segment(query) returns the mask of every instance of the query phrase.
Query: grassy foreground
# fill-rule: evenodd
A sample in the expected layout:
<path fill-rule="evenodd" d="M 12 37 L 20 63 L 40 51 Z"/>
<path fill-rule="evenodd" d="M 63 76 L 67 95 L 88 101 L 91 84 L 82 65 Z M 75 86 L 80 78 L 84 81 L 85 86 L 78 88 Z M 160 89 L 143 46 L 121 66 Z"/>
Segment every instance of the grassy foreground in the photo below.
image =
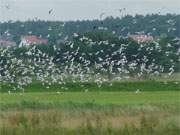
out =
<path fill-rule="evenodd" d="M 180 83 L 176 80 L 159 80 L 157 81 L 149 80 L 147 81 L 131 81 L 113 82 L 105 83 L 100 87 L 93 83 L 68 83 L 65 85 L 52 84 L 48 89 L 36 82 L 26 87 L 24 93 L 20 90 L 13 91 L 10 86 L 1 83 L 0 96 L 0 135 L 76 135 L 179 135 L 180 131 Z M 138 89 L 140 92 L 136 92 Z"/>
<path fill-rule="evenodd" d="M 0 131 L 2 135 L 67 135 L 135 135 L 178 135 L 180 131 L 180 121 L 179 117 L 180 111 L 179 103 L 180 93 L 179 91 L 143 91 L 139 93 L 132 91 L 127 92 L 123 91 L 121 92 L 63 92 L 59 93 L 55 92 L 39 92 L 35 93 L 31 92 L 27 93 L 13 93 L 9 94 L 5 93 L 0 93 L 0 106 L 1 110 L 0 115 Z"/>

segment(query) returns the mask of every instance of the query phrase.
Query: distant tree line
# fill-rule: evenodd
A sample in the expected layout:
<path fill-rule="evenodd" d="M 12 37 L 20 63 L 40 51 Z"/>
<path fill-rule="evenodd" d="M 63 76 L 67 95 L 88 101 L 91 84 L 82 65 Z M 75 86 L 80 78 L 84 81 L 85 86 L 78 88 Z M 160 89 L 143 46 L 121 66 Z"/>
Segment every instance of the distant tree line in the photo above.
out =
<path fill-rule="evenodd" d="M 113 33 L 118 36 L 126 36 L 129 34 L 137 34 L 139 33 L 144 34 L 151 35 L 155 37 L 180 37 L 180 15 L 173 14 L 161 15 L 156 14 L 152 14 L 150 15 L 134 15 L 136 16 L 127 15 L 121 18 L 119 17 L 115 18 L 111 17 L 108 17 L 103 20 L 95 20 L 73 21 L 64 22 L 58 21 L 49 21 L 35 20 L 31 20 L 23 22 L 19 21 L 14 22 L 12 21 L 1 23 L 0 24 L 0 34 L 1 38 L 2 36 L 6 37 L 7 33 L 9 33 L 8 37 L 15 41 L 19 44 L 21 35 L 35 35 L 41 37 L 49 39 L 49 43 L 57 43 L 57 40 L 61 39 L 72 38 L 73 33 L 83 34 L 89 32 L 96 32 L 100 30 L 102 30 L 108 32 Z"/>

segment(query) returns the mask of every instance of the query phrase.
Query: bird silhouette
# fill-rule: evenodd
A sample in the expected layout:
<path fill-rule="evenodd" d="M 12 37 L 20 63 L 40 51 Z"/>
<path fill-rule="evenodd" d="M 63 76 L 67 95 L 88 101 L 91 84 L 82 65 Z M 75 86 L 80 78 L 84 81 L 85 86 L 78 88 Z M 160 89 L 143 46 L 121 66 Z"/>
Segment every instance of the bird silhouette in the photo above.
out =
<path fill-rule="evenodd" d="M 53 9 L 51 9 L 47 12 L 50 14 L 52 13 Z"/>

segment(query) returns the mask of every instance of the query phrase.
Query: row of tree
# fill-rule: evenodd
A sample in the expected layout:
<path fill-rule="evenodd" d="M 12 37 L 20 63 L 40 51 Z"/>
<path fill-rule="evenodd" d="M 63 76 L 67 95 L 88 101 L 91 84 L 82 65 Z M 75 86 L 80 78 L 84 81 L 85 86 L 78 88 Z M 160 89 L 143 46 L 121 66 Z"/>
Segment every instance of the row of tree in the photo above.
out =
<path fill-rule="evenodd" d="M 161 15 L 155 14 L 151 14 L 153 15 L 145 15 L 147 16 L 139 15 L 134 16 L 128 15 L 127 15 L 121 18 L 106 17 L 104 20 L 95 20 L 73 21 L 64 22 L 58 21 L 49 21 L 35 20 L 31 20 L 23 22 L 18 21 L 14 22 L 10 21 L 8 22 L 0 23 L 0 36 L 8 37 L 17 42 L 18 44 L 20 41 L 20 37 L 23 35 L 36 35 L 48 39 L 50 43 L 55 43 L 59 39 L 69 38 L 71 37 L 73 33 L 80 33 L 80 34 L 102 30 L 106 31 L 111 32 L 119 36 L 126 36 L 129 34 L 140 34 L 138 33 L 151 35 L 155 37 L 158 36 L 162 36 L 179 37 L 180 35 L 180 15 L 173 14 Z"/>

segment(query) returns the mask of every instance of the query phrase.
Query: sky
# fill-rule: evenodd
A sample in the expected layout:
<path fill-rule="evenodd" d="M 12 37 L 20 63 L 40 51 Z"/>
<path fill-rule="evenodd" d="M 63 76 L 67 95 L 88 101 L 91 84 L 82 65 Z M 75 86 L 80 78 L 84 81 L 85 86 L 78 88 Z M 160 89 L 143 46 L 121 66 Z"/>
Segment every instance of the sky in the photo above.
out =
<path fill-rule="evenodd" d="M 143 14 L 161 13 L 159 14 L 173 13 L 180 14 L 180 0 L 0 0 L 0 21 L 16 20 L 20 20 L 22 21 L 35 19 L 37 18 L 43 20 L 58 20 L 62 21 L 77 20 L 85 20 L 100 19 L 100 15 L 103 13 L 101 20 L 104 16 L 104 18 L 108 16 L 123 16 L 127 14 L 135 15 L 136 14 Z M 51 10 L 52 10 L 51 14 L 49 14 L 50 9 Z M 124 9 L 120 11 L 120 9 Z"/>

